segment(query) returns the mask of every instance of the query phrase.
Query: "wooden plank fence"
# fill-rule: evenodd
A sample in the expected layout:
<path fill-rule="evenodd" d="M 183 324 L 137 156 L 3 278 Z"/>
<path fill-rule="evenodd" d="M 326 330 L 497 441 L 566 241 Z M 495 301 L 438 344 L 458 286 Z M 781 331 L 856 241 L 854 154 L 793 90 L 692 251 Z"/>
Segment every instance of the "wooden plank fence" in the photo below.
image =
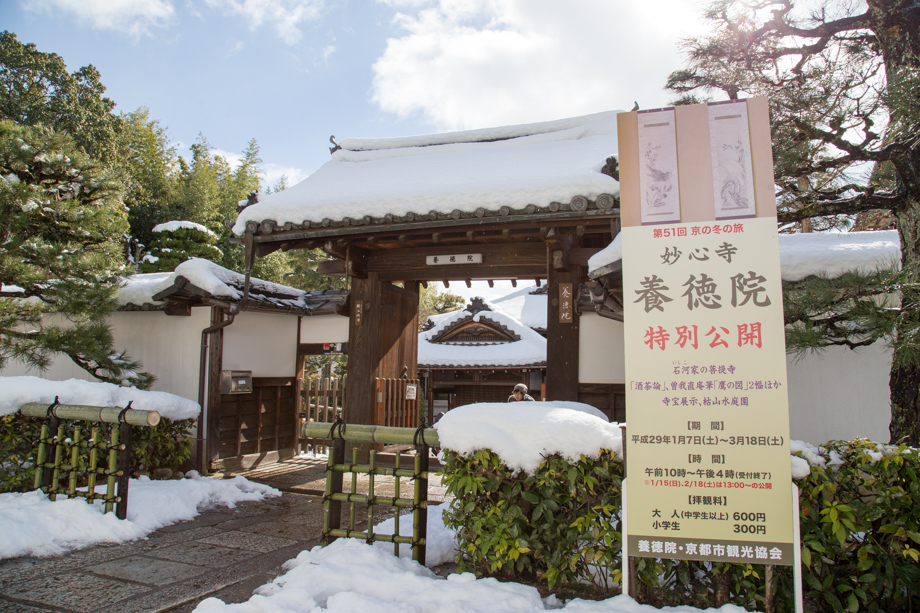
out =
<path fill-rule="evenodd" d="M 374 424 L 379 426 L 408 427 L 414 428 L 418 426 L 418 411 L 420 392 L 418 379 L 405 379 L 377 378 L 375 382 L 375 401 Z"/>
<path fill-rule="evenodd" d="M 322 373 L 318 372 L 309 376 L 305 376 L 303 381 L 301 423 L 310 422 L 330 423 L 335 422 L 337 417 L 341 416 L 344 403 L 345 378 L 322 377 Z M 302 438 L 301 443 L 301 448 L 316 453 L 327 453 L 327 447 L 333 442 L 328 439 Z"/>

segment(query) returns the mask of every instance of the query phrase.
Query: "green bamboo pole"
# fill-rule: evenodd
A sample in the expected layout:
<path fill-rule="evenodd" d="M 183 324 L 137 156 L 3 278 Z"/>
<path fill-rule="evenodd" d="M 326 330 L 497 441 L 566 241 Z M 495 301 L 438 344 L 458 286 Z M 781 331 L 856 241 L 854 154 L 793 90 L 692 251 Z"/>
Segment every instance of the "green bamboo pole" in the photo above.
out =
<path fill-rule="evenodd" d="M 97 426 L 91 429 L 91 441 L 88 473 L 87 482 L 87 499 L 91 502 L 95 497 L 95 487 L 97 476 L 98 456 L 98 452 L 100 441 L 100 430 Z"/>
<path fill-rule="evenodd" d="M 357 502 L 350 502 L 349 525 L 349 530 L 354 531 L 356 526 L 356 506 Z M 351 472 L 351 495 L 353 496 L 357 495 L 357 474 Z M 358 460 L 358 448 L 353 448 L 352 460 L 353 464 L 357 464 Z"/>
<path fill-rule="evenodd" d="M 333 438 L 342 438 L 347 441 L 356 442 L 414 445 L 416 429 L 403 427 L 380 426 L 357 424 L 349 424 L 345 429 L 344 436 L 337 427 L 333 433 Z M 306 422 L 302 429 L 303 438 L 328 438 L 332 423 Z M 423 431 L 424 443 L 430 446 L 440 446 L 437 430 L 429 428 Z"/>
<path fill-rule="evenodd" d="M 394 503 L 400 499 L 401 492 L 400 489 L 400 478 L 398 474 L 394 477 L 395 483 L 395 489 L 394 496 L 397 500 L 393 502 L 396 507 L 394 515 L 394 534 L 398 536 L 400 535 L 400 520 L 399 507 Z M 397 451 L 395 455 L 395 469 L 394 473 L 400 469 L 401 457 L 401 452 Z M 398 559 L 399 555 L 399 541 L 394 539 L 394 554 Z"/>
<path fill-rule="evenodd" d="M 417 476 L 414 481 L 413 504 L 413 530 L 412 559 L 419 563 L 419 558 L 420 548 L 418 544 L 421 537 L 420 522 L 420 512 L 421 500 L 419 484 L 419 478 L 421 471 L 421 455 L 415 455 L 415 471 Z M 424 564 L 424 558 L 420 563 Z"/>
<path fill-rule="evenodd" d="M 65 430 L 63 425 L 58 426 L 55 447 L 55 457 L 51 483 L 48 494 L 51 501 L 55 501 L 57 492 L 59 488 L 60 468 L 62 461 L 63 445 Z"/>
<path fill-rule="evenodd" d="M 403 499 L 392 497 L 374 496 L 374 504 L 380 506 L 389 506 L 412 509 L 415 503 L 409 499 Z M 340 493 L 329 494 L 330 500 L 342 502 L 368 503 L 370 499 L 369 495 L 362 494 Z M 423 502 L 422 504 L 427 507 L 427 503 Z"/>
<path fill-rule="evenodd" d="M 82 439 L 81 428 L 75 428 L 71 445 L 70 464 L 68 475 L 68 482 L 67 497 L 73 497 L 76 491 L 77 485 L 78 468 L 80 448 L 80 443 Z"/>
<path fill-rule="evenodd" d="M 105 499 L 105 513 L 109 513 L 113 510 L 115 499 L 115 490 L 117 470 L 117 465 L 119 441 L 119 429 L 114 427 L 111 430 L 111 443 L 109 447 L 108 460 L 107 483 Z"/>
<path fill-rule="evenodd" d="M 82 420 L 96 422 L 119 423 L 119 416 L 125 409 L 117 407 L 96 407 L 81 405 L 70 405 L 58 404 L 51 409 L 51 414 L 59 419 Z M 159 412 L 128 409 L 124 417 L 128 424 L 139 426 L 156 426 L 160 420 Z M 47 417 L 50 408 L 45 404 L 33 403 L 25 403 L 20 409 L 21 414 L 33 417 Z"/>
<path fill-rule="evenodd" d="M 374 541 L 374 523 L 373 519 L 374 515 L 374 507 L 376 502 L 375 491 L 375 478 L 376 456 L 376 450 L 371 449 L 369 453 L 368 490 L 368 498 L 367 502 L 368 506 L 368 541 Z M 355 479 L 358 473 L 352 472 L 352 478 Z"/>
<path fill-rule="evenodd" d="M 35 475 L 33 483 L 33 489 L 39 489 L 42 485 L 42 481 L 46 460 L 48 440 L 50 435 L 50 429 L 48 423 L 43 423 L 41 429 L 40 440 L 36 458 Z"/>

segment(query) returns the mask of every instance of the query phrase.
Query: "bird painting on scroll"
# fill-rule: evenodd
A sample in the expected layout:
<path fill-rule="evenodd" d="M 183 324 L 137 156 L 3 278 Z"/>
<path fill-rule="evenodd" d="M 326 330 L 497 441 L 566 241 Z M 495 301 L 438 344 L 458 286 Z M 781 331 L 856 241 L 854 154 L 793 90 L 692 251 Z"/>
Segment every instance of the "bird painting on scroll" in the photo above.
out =
<path fill-rule="evenodd" d="M 640 163 L 641 219 L 643 224 L 671 223 L 680 221 L 675 117 L 674 108 L 649 111 L 640 111 L 638 115 Z"/>
<path fill-rule="evenodd" d="M 715 219 L 750 217 L 755 215 L 754 183 L 751 159 L 751 150 L 746 101 L 741 100 L 718 104 L 710 104 L 708 108 L 715 203 Z"/>

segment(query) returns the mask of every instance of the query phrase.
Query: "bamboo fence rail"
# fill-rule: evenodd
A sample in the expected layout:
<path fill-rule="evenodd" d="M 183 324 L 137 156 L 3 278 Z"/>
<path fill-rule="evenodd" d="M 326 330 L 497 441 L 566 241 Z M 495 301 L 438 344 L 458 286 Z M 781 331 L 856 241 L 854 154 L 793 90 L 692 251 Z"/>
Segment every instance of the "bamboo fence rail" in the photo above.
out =
<path fill-rule="evenodd" d="M 303 427 L 304 438 L 324 436 L 332 440 L 332 453 L 328 455 L 326 485 L 324 499 L 323 545 L 327 545 L 337 538 L 362 538 L 369 542 L 389 542 L 394 544 L 395 555 L 399 556 L 399 544 L 409 544 L 412 548 L 412 558 L 424 566 L 426 554 L 428 491 L 429 445 L 438 445 L 437 432 L 432 429 L 358 425 L 347 425 L 340 420 L 334 423 L 306 423 Z M 370 450 L 368 464 L 358 463 L 358 448 L 353 449 L 351 463 L 346 463 L 346 442 L 356 443 L 413 444 L 417 447 L 411 468 L 402 468 L 402 452 L 396 451 L 394 468 L 378 466 L 376 450 Z M 374 506 L 394 506 L 394 534 L 388 535 L 374 533 Z M 394 496 L 376 496 L 374 479 L 378 476 L 394 477 L 395 483 Z M 412 509 L 413 533 L 411 537 L 400 535 L 400 509 Z M 357 504 L 367 505 L 367 531 L 356 530 Z M 414 485 L 412 499 L 400 498 L 400 481 L 403 477 L 411 479 Z M 368 491 L 366 495 L 357 493 L 358 474 L 366 474 L 368 478 Z M 348 526 L 344 530 L 341 526 L 342 502 L 350 504 Z M 351 473 L 350 493 L 343 492 L 344 473 Z"/>
<path fill-rule="evenodd" d="M 77 405 L 62 405 L 56 400 L 51 406 L 28 402 L 20 408 L 20 413 L 26 416 L 44 418 L 36 452 L 34 487 L 43 491 L 54 501 L 59 493 L 71 498 L 83 497 L 90 505 L 95 500 L 103 500 L 105 513 L 113 511 L 119 519 L 127 519 L 128 490 L 133 426 L 151 427 L 159 423 L 160 417 L 156 411 L 142 411 L 131 409 L 131 404 L 124 408 Z M 81 421 L 92 423 L 89 439 L 84 439 Z M 95 492 L 98 477 L 105 478 L 105 494 Z M 94 424 L 110 424 L 107 441 L 103 436 L 100 426 Z M 85 478 L 86 490 L 78 489 L 78 480 Z M 66 479 L 66 488 L 61 482 Z"/>

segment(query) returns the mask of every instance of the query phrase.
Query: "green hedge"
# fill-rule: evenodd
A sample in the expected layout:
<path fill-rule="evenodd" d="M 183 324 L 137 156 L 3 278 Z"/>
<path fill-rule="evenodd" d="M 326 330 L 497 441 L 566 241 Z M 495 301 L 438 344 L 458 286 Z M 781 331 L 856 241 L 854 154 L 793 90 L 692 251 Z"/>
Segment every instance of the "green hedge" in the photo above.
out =
<path fill-rule="evenodd" d="M 465 457 L 446 449 L 443 482 L 456 501 L 444 515 L 447 525 L 457 531 L 459 570 L 537 585 L 544 591 L 586 597 L 606 597 L 619 592 L 621 549 L 618 512 L 621 502 L 622 462 L 605 452 L 597 459 L 583 458 L 573 463 L 556 456 L 546 458 L 533 476 L 511 472 L 492 451 L 482 450 Z M 828 442 L 812 459 L 817 465 L 799 483 L 804 587 L 809 609 L 817 611 L 920 611 L 920 456 L 915 448 L 880 446 L 865 440 Z M 638 601 L 657 606 L 689 605 L 705 609 L 731 603 L 753 610 L 764 610 L 764 566 L 636 558 Z M 791 567 L 774 567 L 774 596 L 776 611 L 794 611 Z"/>
<path fill-rule="evenodd" d="M 33 468 L 41 428 L 42 420 L 15 414 L 0 417 L 0 492 L 23 492 L 33 489 Z M 179 469 L 190 456 L 192 443 L 188 433 L 196 420 L 192 419 L 172 421 L 161 417 L 160 423 L 154 427 L 133 427 L 133 445 L 131 471 L 151 472 L 158 468 Z M 92 425 L 80 421 L 84 438 L 88 438 Z"/>

